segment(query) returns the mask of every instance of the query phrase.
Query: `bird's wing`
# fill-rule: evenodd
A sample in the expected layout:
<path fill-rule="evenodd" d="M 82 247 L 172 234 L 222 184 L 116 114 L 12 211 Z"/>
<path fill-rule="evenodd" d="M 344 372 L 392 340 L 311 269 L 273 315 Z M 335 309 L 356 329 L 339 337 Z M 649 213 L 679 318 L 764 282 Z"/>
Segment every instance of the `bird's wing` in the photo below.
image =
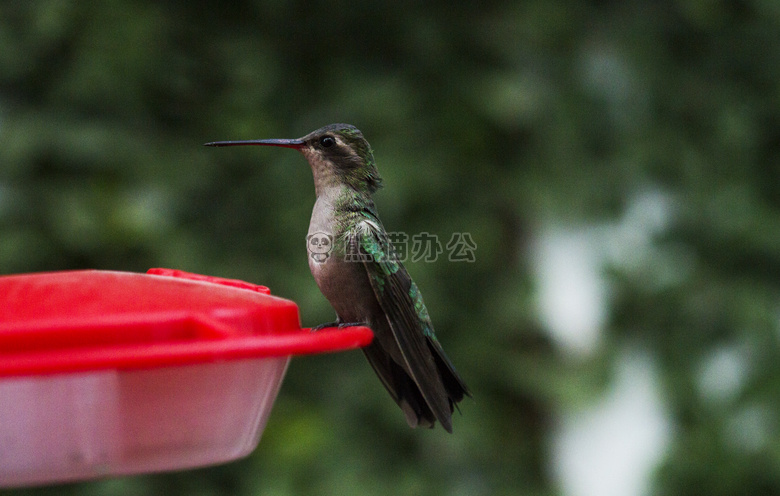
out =
<path fill-rule="evenodd" d="M 405 362 L 407 372 L 418 386 L 423 397 L 438 420 L 446 427 L 450 427 L 453 405 L 462 399 L 468 391 L 436 339 L 431 321 L 419 290 L 400 261 L 395 256 L 389 238 L 377 219 L 368 218 L 358 224 L 350 239 L 352 253 L 359 255 L 368 275 L 371 286 L 382 309 L 386 315 L 396 343 Z"/>

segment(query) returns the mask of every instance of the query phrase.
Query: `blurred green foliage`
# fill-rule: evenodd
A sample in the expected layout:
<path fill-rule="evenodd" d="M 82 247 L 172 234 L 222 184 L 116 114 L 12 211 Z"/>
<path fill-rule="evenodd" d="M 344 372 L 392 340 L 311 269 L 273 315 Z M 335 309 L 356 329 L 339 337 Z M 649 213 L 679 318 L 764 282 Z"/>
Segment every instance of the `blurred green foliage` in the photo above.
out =
<path fill-rule="evenodd" d="M 559 413 L 596 397 L 609 381 L 613 362 L 622 345 L 641 346 L 658 362 L 664 402 L 674 425 L 674 436 L 654 478 L 652 494 L 780 494 L 780 42 L 780 3 L 769 0 L 667 0 L 652 2 L 499 1 L 482 4 L 439 2 L 182 2 L 33 0 L 0 3 L 0 273 L 89 268 L 141 271 L 159 265 L 260 283 L 300 304 L 304 326 L 328 321 L 333 313 L 309 276 L 304 241 L 314 192 L 304 159 L 288 150 L 203 149 L 206 140 L 297 137 L 330 122 L 349 122 L 361 128 L 371 143 L 387 187 L 376 196 L 382 218 L 389 230 L 438 233 L 446 242 L 452 232 L 469 232 L 477 244 L 476 263 L 408 263 L 425 297 L 444 346 L 475 394 L 455 420 L 455 434 L 410 430 L 359 352 L 294 359 L 259 449 L 247 459 L 220 467 L 6 492 L 2 494 L 311 494 L 322 495 L 437 494 L 557 494 L 549 462 L 549 436 Z M 550 341 L 536 310 L 530 246 L 543 225 L 595 225 L 620 219 L 636 194 L 661 190 L 672 207 L 667 226 L 651 236 L 651 255 L 609 266 L 609 312 L 600 351 L 584 359 L 572 360 Z M 715 402 L 702 393 L 698 378 L 703 364 L 718 350 L 736 348 L 748 358 L 747 378 L 735 394 Z M 759 412 L 761 442 L 734 442 L 743 412 Z"/>

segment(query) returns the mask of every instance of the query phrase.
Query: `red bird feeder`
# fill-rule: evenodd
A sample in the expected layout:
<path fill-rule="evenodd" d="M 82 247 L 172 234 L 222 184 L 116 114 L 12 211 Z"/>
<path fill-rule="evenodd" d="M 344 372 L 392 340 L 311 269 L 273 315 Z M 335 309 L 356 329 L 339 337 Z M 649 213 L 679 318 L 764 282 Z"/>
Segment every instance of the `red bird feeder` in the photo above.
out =
<path fill-rule="evenodd" d="M 300 327 L 298 307 L 291 301 L 272 296 L 268 288 L 239 281 L 216 278 L 165 269 L 153 269 L 146 274 L 105 271 L 78 271 L 2 276 L 0 280 L 0 487 L 60 482 L 106 476 L 179 469 L 226 462 L 249 454 L 257 445 L 292 355 L 332 352 L 366 346 L 373 337 L 369 328 L 327 329 L 314 333 Z"/>

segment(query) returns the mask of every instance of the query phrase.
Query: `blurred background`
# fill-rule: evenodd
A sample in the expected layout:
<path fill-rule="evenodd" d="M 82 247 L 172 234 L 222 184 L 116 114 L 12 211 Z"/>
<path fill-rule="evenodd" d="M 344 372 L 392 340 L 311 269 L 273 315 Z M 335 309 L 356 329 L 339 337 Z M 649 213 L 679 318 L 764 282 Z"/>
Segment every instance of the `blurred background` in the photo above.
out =
<path fill-rule="evenodd" d="M 137 495 L 536 495 L 593 496 L 780 494 L 780 7 L 774 0 L 719 0 L 592 2 L 548 0 L 469 2 L 186 2 L 38 0 L 0 3 L 0 274 L 90 268 L 139 271 L 159 266 L 256 282 L 299 304 L 305 327 L 332 320 L 332 311 L 309 275 L 305 238 L 314 197 L 310 170 L 301 156 L 289 150 L 251 148 L 209 149 L 200 145 L 212 140 L 298 137 L 333 121 L 357 125 L 371 142 L 386 186 L 375 198 L 388 231 L 436 234 L 444 245 L 454 233 L 468 233 L 476 246 L 474 263 L 450 261 L 446 248 L 435 262 L 406 263 L 423 293 L 442 343 L 474 393 L 454 420 L 454 433 L 410 429 L 359 351 L 294 359 L 259 448 L 249 458 L 220 467 L 0 492 L 4 494 Z"/>

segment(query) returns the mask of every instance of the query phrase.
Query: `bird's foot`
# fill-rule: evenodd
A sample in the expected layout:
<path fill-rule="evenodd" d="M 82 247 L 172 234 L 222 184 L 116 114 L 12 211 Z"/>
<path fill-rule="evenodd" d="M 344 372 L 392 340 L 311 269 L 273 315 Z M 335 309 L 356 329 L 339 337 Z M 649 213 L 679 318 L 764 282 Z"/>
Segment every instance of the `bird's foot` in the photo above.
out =
<path fill-rule="evenodd" d="M 362 326 L 366 326 L 366 324 L 362 322 L 344 323 L 337 321 L 331 322 L 321 324 L 311 328 L 311 332 L 316 332 L 326 328 L 336 327 L 342 329 L 349 327 Z"/>
<path fill-rule="evenodd" d="M 335 322 L 329 322 L 321 324 L 311 328 L 311 332 L 313 333 L 321 330 L 325 328 L 335 327 L 339 326 L 339 322 L 337 321 L 333 321 Z"/>
<path fill-rule="evenodd" d="M 367 327 L 367 324 L 363 322 L 354 322 L 350 323 L 338 323 L 338 328 L 341 329 L 349 327 Z"/>

